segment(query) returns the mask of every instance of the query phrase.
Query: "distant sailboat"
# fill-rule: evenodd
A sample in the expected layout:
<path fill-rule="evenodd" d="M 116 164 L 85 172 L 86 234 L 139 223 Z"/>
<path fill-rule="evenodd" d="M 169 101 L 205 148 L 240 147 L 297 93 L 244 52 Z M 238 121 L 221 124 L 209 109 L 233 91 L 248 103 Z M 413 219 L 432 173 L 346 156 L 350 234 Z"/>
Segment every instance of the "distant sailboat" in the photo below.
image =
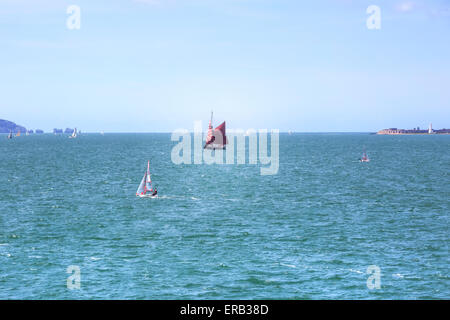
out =
<path fill-rule="evenodd" d="M 360 162 L 369 162 L 370 160 L 367 155 L 366 151 L 364 151 L 362 157 L 360 158 Z"/>
<path fill-rule="evenodd" d="M 71 136 L 68 137 L 70 138 L 76 138 L 77 136 L 77 129 L 75 128 Z"/>
<path fill-rule="evenodd" d="M 7 137 L 7 139 L 12 139 L 13 137 L 12 131 L 11 130 Z"/>
<path fill-rule="evenodd" d="M 211 119 L 209 123 L 208 132 L 204 149 L 225 149 L 225 145 L 227 144 L 226 134 L 226 130 L 225 121 L 214 129 L 213 130 L 212 122 L 213 118 L 213 114 L 211 111 Z"/>
<path fill-rule="evenodd" d="M 20 129 L 16 135 L 16 137 L 19 137 L 21 134 Z"/>
<path fill-rule="evenodd" d="M 149 166 L 149 160 L 148 163 L 147 169 L 136 192 L 136 196 L 141 197 L 157 197 L 157 192 L 156 188 L 154 189 L 153 190 Z"/>

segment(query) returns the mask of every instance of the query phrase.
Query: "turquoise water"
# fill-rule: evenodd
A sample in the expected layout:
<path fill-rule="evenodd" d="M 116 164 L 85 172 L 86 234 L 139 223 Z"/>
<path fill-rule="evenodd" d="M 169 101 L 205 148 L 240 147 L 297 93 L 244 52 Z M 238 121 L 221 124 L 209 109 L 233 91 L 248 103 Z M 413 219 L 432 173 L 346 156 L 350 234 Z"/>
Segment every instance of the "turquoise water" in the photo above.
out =
<path fill-rule="evenodd" d="M 278 175 L 261 177 L 258 165 L 174 165 L 169 157 L 173 145 L 168 134 L 86 134 L 71 140 L 67 136 L 37 135 L 8 140 L 0 135 L 0 299 L 7 299 L 265 299 L 450 299 L 449 250 L 450 136 L 380 136 L 365 134 L 281 134 L 280 139 L 280 167 Z M 135 193 L 149 158 L 151 162 L 152 178 L 161 196 L 157 199 L 136 198 Z M 81 271 L 81 289 L 68 290 L 66 268 L 71 265 L 79 266 Z M 366 268 L 376 264 L 381 270 L 381 289 L 368 290 Z M 368 164 L 357 162 L 365 146 L 371 160 Z"/>

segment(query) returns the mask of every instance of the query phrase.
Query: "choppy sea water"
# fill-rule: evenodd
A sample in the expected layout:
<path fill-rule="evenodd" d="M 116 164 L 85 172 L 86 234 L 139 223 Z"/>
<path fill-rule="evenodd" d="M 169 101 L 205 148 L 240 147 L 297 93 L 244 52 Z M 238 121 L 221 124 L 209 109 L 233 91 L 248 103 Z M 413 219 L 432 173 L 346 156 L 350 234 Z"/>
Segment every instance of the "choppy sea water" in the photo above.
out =
<path fill-rule="evenodd" d="M 365 134 L 281 134 L 280 139 L 280 167 L 277 175 L 261 177 L 259 165 L 174 165 L 171 160 L 172 141 L 169 134 L 85 134 L 76 139 L 47 134 L 9 139 L 0 135 L 0 299 L 7 299 L 304 299 L 450 299 L 449 246 L 450 136 L 380 136 Z M 152 178 L 160 194 L 158 199 L 136 199 L 135 193 L 146 167 L 147 160 L 151 161 Z M 81 288 L 72 290 L 67 288 L 67 266 L 79 266 L 81 273 Z M 366 269 L 373 264 L 381 268 L 380 289 L 368 289 Z M 358 162 L 364 147 L 372 162 Z"/>

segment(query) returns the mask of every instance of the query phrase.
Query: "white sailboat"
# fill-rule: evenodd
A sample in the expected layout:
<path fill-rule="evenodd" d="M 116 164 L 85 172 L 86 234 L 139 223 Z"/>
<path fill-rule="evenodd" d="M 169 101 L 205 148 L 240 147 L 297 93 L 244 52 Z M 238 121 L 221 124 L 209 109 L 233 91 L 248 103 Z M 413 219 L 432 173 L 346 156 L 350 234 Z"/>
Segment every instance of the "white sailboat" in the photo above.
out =
<path fill-rule="evenodd" d="M 68 137 L 70 138 L 76 138 L 77 136 L 77 129 L 75 128 L 71 136 Z"/>
<path fill-rule="evenodd" d="M 147 169 L 136 192 L 136 196 L 141 197 L 150 197 L 152 198 L 157 197 L 157 192 L 156 188 L 154 189 L 153 189 L 150 172 L 149 167 L 149 160 L 148 163 Z"/>
<path fill-rule="evenodd" d="M 366 151 L 364 149 L 362 157 L 358 160 L 361 162 L 369 162 L 370 160 L 368 156 L 367 155 Z"/>

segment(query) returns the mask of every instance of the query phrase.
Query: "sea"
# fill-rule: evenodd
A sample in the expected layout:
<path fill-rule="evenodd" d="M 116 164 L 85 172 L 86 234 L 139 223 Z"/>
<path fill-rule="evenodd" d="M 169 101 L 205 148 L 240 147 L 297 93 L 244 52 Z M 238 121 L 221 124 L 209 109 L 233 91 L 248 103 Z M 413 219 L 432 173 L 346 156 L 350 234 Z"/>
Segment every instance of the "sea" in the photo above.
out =
<path fill-rule="evenodd" d="M 450 183 L 450 135 L 412 135 L 382 136 L 364 133 L 279 134 L 279 171 L 272 175 L 261 175 L 262 163 L 228 164 L 174 164 L 171 154 L 175 144 L 169 133 L 107 133 L 103 135 L 91 132 L 69 140 L 67 135 L 48 134 L 23 136 L 9 140 L 0 134 L 0 299 L 450 299 L 449 245 Z M 137 198 L 136 191 L 149 161 L 153 184 L 158 190 L 159 198 Z M 359 163 L 363 150 L 367 151 L 371 162 Z"/>

